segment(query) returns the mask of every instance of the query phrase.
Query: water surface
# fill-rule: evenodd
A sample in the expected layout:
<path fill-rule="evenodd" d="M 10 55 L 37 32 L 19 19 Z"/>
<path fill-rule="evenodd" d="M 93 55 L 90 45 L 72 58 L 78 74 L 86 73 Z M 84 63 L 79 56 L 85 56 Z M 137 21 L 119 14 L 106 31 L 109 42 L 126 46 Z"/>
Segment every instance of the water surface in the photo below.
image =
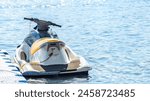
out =
<path fill-rule="evenodd" d="M 33 78 L 29 78 L 28 81 L 30 83 L 99 83 L 103 84 L 108 83 L 150 83 L 150 0 L 86 0 L 29 0 L 25 0 L 22 2 L 19 0 L 0 0 L 0 18 L 0 33 L 1 31 L 0 49 L 4 49 L 8 51 L 12 57 L 14 55 L 16 47 L 20 44 L 34 24 L 23 20 L 23 17 L 32 17 L 49 20 L 62 25 L 62 28 L 53 27 L 53 30 L 57 32 L 60 39 L 64 40 L 75 52 L 83 56 L 88 61 L 92 68 L 88 76 L 76 75 L 78 76 L 61 77 L 39 78 L 40 79 Z"/>

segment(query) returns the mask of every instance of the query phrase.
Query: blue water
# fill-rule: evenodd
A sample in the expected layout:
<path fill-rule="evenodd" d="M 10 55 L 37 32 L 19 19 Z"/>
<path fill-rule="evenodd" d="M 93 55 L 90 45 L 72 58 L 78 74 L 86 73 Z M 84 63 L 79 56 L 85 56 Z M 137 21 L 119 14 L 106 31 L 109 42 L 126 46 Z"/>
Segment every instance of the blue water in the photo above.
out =
<path fill-rule="evenodd" d="M 88 61 L 92 68 L 88 76 L 79 76 L 81 75 L 70 77 L 66 76 L 66 77 L 36 78 L 28 78 L 28 83 L 98 83 L 102 84 L 111 83 L 109 84 L 116 83 L 139 83 L 150 84 L 150 0 L 24 0 L 23 2 L 19 0 L 3 0 L 3 2 L 0 2 L 0 38 L 0 49 L 6 49 L 13 57 L 15 52 L 16 46 L 20 44 L 34 24 L 23 20 L 23 17 L 34 17 L 49 20 L 62 25 L 62 28 L 53 27 L 53 30 L 58 33 L 60 39 L 67 43 L 75 52 L 83 56 Z"/>

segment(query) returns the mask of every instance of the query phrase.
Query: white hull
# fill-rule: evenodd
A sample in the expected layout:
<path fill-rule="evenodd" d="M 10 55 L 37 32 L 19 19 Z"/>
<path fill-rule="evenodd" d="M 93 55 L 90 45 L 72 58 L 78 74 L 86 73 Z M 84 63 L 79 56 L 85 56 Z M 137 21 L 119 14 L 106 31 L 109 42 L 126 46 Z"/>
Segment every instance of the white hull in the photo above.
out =
<path fill-rule="evenodd" d="M 57 39 L 56 39 L 45 38 L 37 40 L 31 47 L 26 43 L 24 41 L 16 50 L 15 62 L 18 64 L 19 69 L 24 76 L 39 76 L 56 75 L 64 74 L 79 73 L 89 73 L 87 72 L 91 69 L 86 60 L 82 57 L 77 55 L 67 46 L 61 41 Z"/>

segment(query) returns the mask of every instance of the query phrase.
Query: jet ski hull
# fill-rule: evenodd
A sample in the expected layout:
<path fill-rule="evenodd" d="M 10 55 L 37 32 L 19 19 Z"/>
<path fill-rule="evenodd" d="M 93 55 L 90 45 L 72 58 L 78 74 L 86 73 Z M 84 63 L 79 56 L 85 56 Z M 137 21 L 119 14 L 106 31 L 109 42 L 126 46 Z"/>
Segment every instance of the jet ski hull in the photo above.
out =
<path fill-rule="evenodd" d="M 28 77 L 40 77 L 47 76 L 45 77 L 55 75 L 61 75 L 74 74 L 88 74 L 88 71 L 92 68 L 88 67 L 83 67 L 85 68 L 75 70 L 71 70 L 61 71 L 57 71 L 45 72 L 31 71 L 27 71 L 22 73 L 23 76 Z"/>
<path fill-rule="evenodd" d="M 63 47 L 66 49 L 63 54 L 62 56 L 65 56 L 65 54 L 67 58 L 63 58 L 66 59 L 68 58 L 69 59 L 64 61 L 68 61 L 66 63 L 56 64 L 56 61 L 61 61 L 59 60 L 60 58 L 58 57 L 57 59 L 55 55 L 54 59 L 55 57 L 56 59 L 57 60 L 52 63 L 54 64 L 46 65 L 38 63 L 40 62 L 27 61 L 21 58 L 24 57 L 21 53 L 23 53 L 19 51 L 23 49 L 21 46 L 17 48 L 16 52 L 17 56 L 14 59 L 17 64 L 18 64 L 18 68 L 21 72 L 23 75 L 24 76 L 34 76 L 39 77 L 43 76 L 56 75 L 73 74 L 80 73 L 88 74 L 88 71 L 92 69 L 91 68 L 88 64 L 86 60 L 82 57 L 77 55 L 74 53 L 73 52 L 70 48 L 66 46 L 67 47 Z M 19 54 L 18 56 L 19 53 L 20 52 L 20 56 Z M 48 63 L 50 62 L 45 62 Z"/>

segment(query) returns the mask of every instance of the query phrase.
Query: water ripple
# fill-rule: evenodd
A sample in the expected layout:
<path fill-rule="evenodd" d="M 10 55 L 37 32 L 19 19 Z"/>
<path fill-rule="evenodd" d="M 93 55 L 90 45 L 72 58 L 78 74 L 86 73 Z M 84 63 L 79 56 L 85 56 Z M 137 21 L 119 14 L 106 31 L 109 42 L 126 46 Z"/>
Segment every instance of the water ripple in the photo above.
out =
<path fill-rule="evenodd" d="M 3 0 L 3 2 L 0 2 L 0 10 L 1 12 L 0 25 L 1 38 L 0 43 L 0 49 L 6 49 L 13 57 L 17 44 L 18 46 L 29 32 L 30 26 L 34 25 L 34 24 L 23 21 L 23 17 L 36 17 L 42 19 L 47 19 L 57 23 L 63 25 L 61 29 L 53 27 L 53 28 L 58 34 L 60 39 L 64 40 L 75 52 L 85 57 L 88 61 L 92 68 L 92 69 L 89 73 L 88 77 L 72 77 L 38 78 L 40 79 L 30 78 L 28 79 L 29 83 L 150 83 L 150 34 L 149 36 L 150 28 L 150 1 L 148 0 L 109 0 L 43 0 L 45 1 L 37 0 L 25 0 L 22 2 L 19 0 Z"/>

